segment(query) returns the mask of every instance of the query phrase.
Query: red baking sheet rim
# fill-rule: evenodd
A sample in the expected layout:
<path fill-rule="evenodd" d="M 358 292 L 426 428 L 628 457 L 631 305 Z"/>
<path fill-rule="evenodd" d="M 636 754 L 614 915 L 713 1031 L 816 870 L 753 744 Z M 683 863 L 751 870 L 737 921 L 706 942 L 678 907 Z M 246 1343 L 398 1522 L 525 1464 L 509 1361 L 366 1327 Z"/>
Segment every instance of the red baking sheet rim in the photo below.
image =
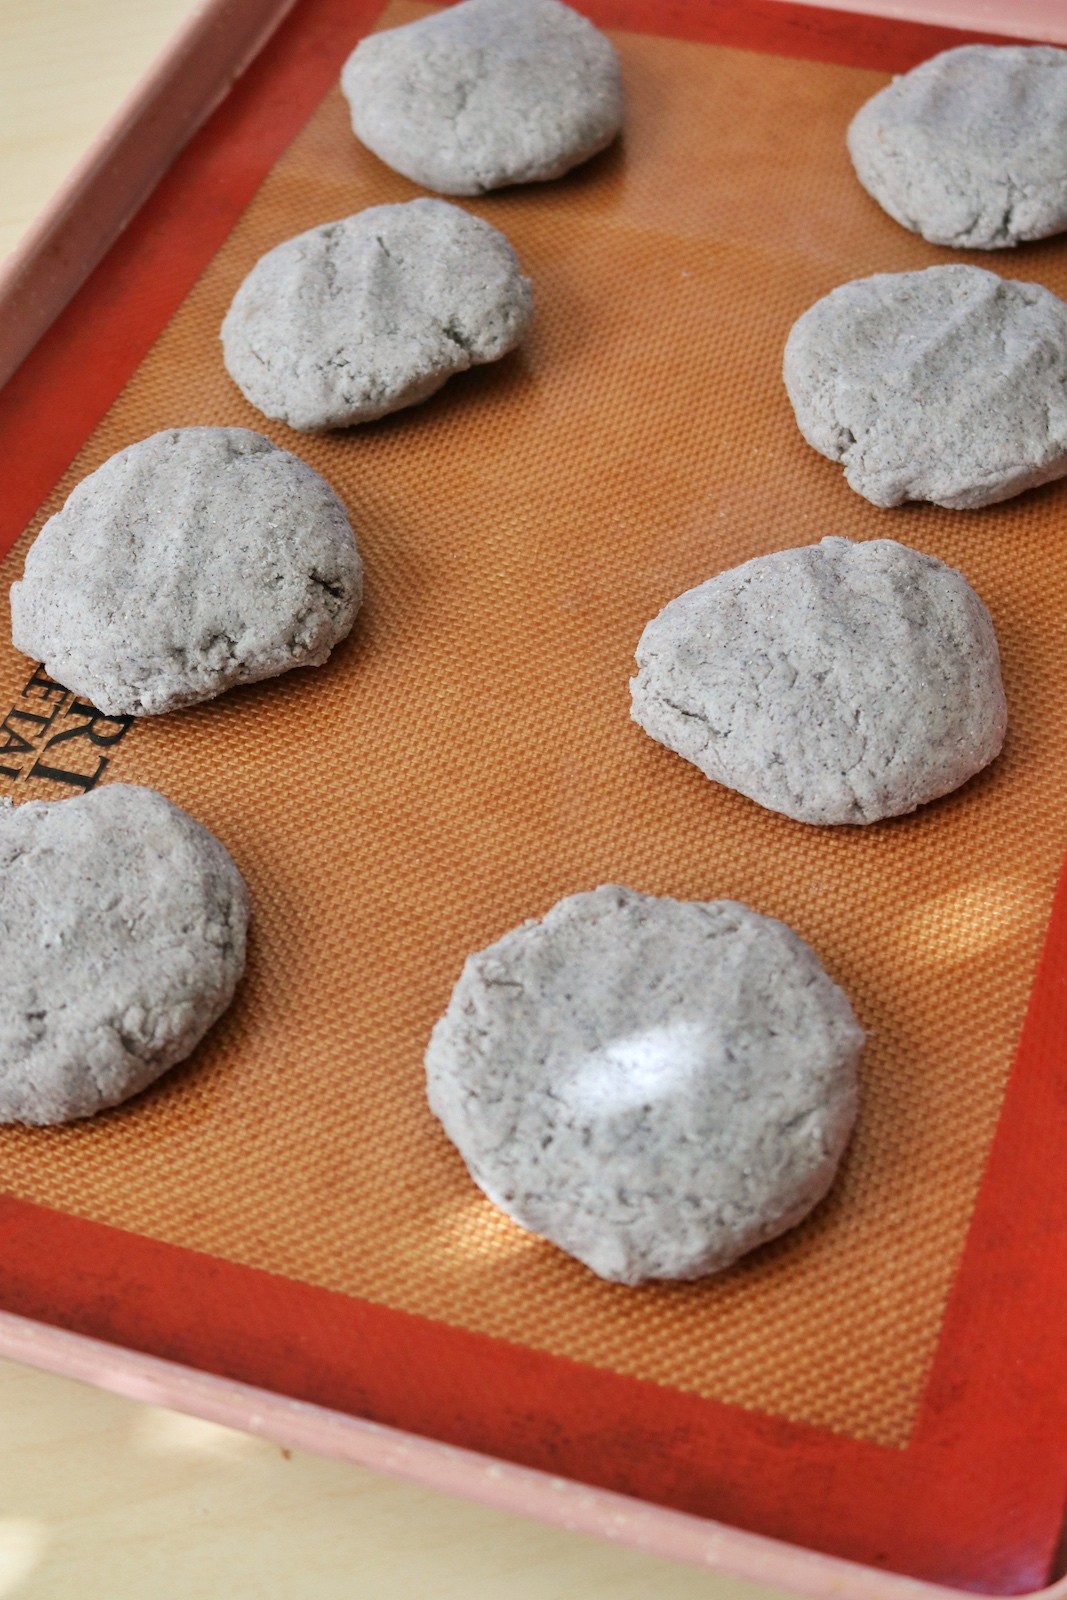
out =
<path fill-rule="evenodd" d="M 1067 1356 L 1058 1324 L 1067 1296 L 1067 1185 L 1058 1180 L 1067 1129 L 1067 874 L 1060 882 L 1012 1076 L 912 1440 L 905 1450 L 884 1448 L 642 1382 L 0 1196 L 0 1304 L 6 1310 L 292 1396 L 847 1558 L 932 1581 L 992 1593 L 1020 1593 L 1046 1583 L 1067 1498 Z M 9 549 L 233 227 L 275 161 L 335 80 L 341 62 L 381 9 L 382 0 L 303 0 L 0 395 L 0 556 Z M 994 36 L 761 0 L 584 0 L 581 9 L 602 25 L 897 72 L 953 44 Z"/>

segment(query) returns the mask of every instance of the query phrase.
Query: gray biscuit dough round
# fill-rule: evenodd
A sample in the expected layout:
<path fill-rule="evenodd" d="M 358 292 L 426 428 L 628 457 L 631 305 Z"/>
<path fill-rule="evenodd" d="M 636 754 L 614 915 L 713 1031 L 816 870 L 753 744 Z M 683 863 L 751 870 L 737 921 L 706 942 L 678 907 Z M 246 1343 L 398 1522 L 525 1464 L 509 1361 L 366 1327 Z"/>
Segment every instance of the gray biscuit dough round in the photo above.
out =
<path fill-rule="evenodd" d="M 112 716 L 157 714 L 217 696 L 227 689 L 326 661 L 333 646 L 348 634 L 362 599 L 362 567 L 346 510 L 332 488 L 311 467 L 256 433 L 244 429 L 201 427 L 164 431 L 117 453 L 77 486 L 62 509 L 45 524 L 26 557 L 24 577 L 11 588 L 12 636 L 15 647 L 45 664 L 50 676 Z"/>
<path fill-rule="evenodd" d="M 850 125 L 846 142 L 861 184 L 895 220 L 936 244 L 985 249 L 1005 248 L 1067 230 L 1067 51 L 1052 47 L 968 45 L 935 56 L 894 81 L 861 107 Z"/>
<path fill-rule="evenodd" d="M 501 358 L 521 342 L 533 313 L 532 289 L 507 238 L 487 223 L 442 200 L 421 199 L 401 204 L 377 206 L 287 240 L 263 256 L 239 288 L 221 328 L 226 367 L 248 400 L 264 414 L 303 431 L 322 431 L 368 421 L 427 399 L 454 374 Z"/>
<path fill-rule="evenodd" d="M 848 485 L 876 505 L 888 508 L 909 500 L 927 500 L 951 509 L 972 509 L 995 503 L 1067 474 L 1067 304 L 1042 286 L 1003 279 L 986 269 L 960 264 L 896 274 L 880 274 L 839 286 L 804 313 L 793 326 L 784 351 L 783 376 L 802 436 L 819 452 L 844 466 Z"/>
<path fill-rule="evenodd" d="M 903 814 L 958 788 L 999 754 L 1008 722 L 996 639 L 988 610 L 960 572 L 890 539 L 856 543 L 836 537 L 748 561 L 680 595 L 646 626 L 637 648 L 638 675 L 631 680 L 632 718 L 652 737 L 697 766 L 706 776 L 800 822 L 815 824 L 868 823 Z"/>
<path fill-rule="evenodd" d="M 211 833 L 152 789 L 115 783 L 63 801 L 0 805 L 0 1036 L 0 1122 L 46 1125 L 87 1117 L 130 1098 L 188 1055 L 229 1004 L 244 969 L 249 898 L 241 875 L 225 848 Z"/>
<path fill-rule="evenodd" d="M 853 1126 L 858 1100 L 856 1062 L 865 1039 L 844 993 L 827 976 L 814 952 L 788 927 L 732 902 L 676 902 L 609 885 L 561 900 L 540 922 L 530 921 L 467 960 L 445 1014 L 434 1029 L 426 1056 L 429 1102 L 483 1192 L 520 1225 L 551 1240 L 606 1279 L 633 1284 L 650 1278 L 693 1279 L 718 1270 L 799 1222 L 828 1191 Z"/>
<path fill-rule="evenodd" d="M 613 46 L 589 21 L 557 0 L 465 0 L 437 15 L 365 38 L 349 58 L 340 77 L 356 136 L 390 167 L 423 186 L 446 194 L 475 195 L 504 185 L 554 179 L 610 144 L 623 124 L 623 98 L 619 65 Z"/>

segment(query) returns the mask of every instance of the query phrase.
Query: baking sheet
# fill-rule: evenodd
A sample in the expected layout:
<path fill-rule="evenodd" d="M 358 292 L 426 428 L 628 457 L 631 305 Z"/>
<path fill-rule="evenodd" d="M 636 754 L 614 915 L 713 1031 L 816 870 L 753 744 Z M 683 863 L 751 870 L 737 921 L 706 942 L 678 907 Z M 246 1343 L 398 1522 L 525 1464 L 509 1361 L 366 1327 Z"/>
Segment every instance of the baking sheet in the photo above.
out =
<path fill-rule="evenodd" d="M 250 969 L 236 1005 L 191 1060 L 131 1105 L 78 1128 L 0 1132 L 0 1181 L 7 1192 L 40 1206 L 611 1372 L 903 1452 L 912 1435 L 1003 1097 L 1067 839 L 1067 717 L 1057 691 L 1063 639 L 1062 484 L 969 516 L 926 506 L 877 511 L 800 440 L 779 377 L 781 347 L 794 318 L 846 278 L 957 258 L 899 230 L 855 184 L 841 138 L 850 115 L 887 75 L 648 36 L 619 35 L 629 106 L 623 143 L 559 183 L 462 202 L 509 234 L 536 286 L 537 322 L 524 348 L 498 365 L 455 379 L 429 404 L 346 434 L 316 440 L 266 422 L 244 402 L 224 372 L 216 331 L 235 287 L 264 249 L 309 225 L 419 192 L 352 139 L 338 91 L 326 97 L 3 567 L 13 579 L 30 536 L 78 480 L 115 450 L 162 427 L 208 422 L 255 427 L 311 462 L 347 500 L 367 566 L 367 601 L 354 633 L 326 667 L 232 693 L 214 704 L 133 724 L 95 717 L 0 645 L 0 703 L 9 706 L 0 793 L 52 799 L 97 780 L 152 783 L 223 838 L 249 880 L 255 913 Z M 466 954 L 562 896 L 605 880 L 686 898 L 733 897 L 788 922 L 814 945 L 869 1029 L 861 1122 L 838 1186 L 807 1224 L 713 1280 L 632 1290 L 606 1284 L 502 1218 L 476 1190 L 424 1105 L 421 1052 Z M 1012 724 L 1003 756 L 985 775 L 916 816 L 864 829 L 809 830 L 712 785 L 629 723 L 627 681 L 640 628 L 675 593 L 750 556 L 829 535 L 899 538 L 962 568 L 992 611 L 1001 646 Z M 1067 248 L 1054 240 L 982 263 L 1067 294 Z M 394 0 L 383 26 L 427 10 Z"/>

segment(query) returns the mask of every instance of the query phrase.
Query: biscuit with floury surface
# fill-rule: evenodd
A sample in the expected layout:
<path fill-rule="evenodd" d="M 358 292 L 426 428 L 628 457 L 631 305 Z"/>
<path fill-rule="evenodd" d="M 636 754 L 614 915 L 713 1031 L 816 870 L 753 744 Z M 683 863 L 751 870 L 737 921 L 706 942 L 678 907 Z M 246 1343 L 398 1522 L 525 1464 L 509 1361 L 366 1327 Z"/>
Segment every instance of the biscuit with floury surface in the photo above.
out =
<path fill-rule="evenodd" d="M 945 51 L 898 78 L 860 107 L 848 130 L 847 141 L 854 168 L 865 189 L 895 220 L 935 244 L 974 249 L 1001 249 L 1067 230 L 1067 50 L 1045 45 L 975 45 Z"/>
<path fill-rule="evenodd" d="M 321 665 L 350 630 L 362 599 L 362 567 L 348 515 L 336 493 L 311 467 L 252 431 L 236 428 L 203 427 L 166 430 L 120 451 L 79 484 L 60 511 L 48 520 L 27 554 L 23 579 L 11 588 L 12 637 L 16 648 L 44 663 L 51 677 L 111 716 L 160 714 L 296 668 Z"/>
<path fill-rule="evenodd" d="M 606 1279 L 633 1285 L 649 1279 L 692 1279 L 713 1273 L 799 1222 L 828 1191 L 853 1127 L 858 1101 L 857 1061 L 865 1038 L 845 994 L 827 975 L 814 952 L 787 926 L 732 902 L 677 902 L 610 885 L 560 900 L 541 921 L 527 922 L 468 959 L 426 1053 L 429 1103 L 484 1194 L 521 1226 L 552 1241 Z"/>
<path fill-rule="evenodd" d="M 135 1095 L 189 1055 L 229 1004 L 244 970 L 249 903 L 244 880 L 226 849 L 208 830 L 152 789 L 115 783 L 63 801 L 0 805 L 0 1122 L 51 1125 L 94 1115 Z"/>
<path fill-rule="evenodd" d="M 801 433 L 813 448 L 844 467 L 848 485 L 877 506 L 890 508 L 907 501 L 931 501 L 949 509 L 970 510 L 992 504 L 1067 475 L 1067 304 L 1041 285 L 1009 280 L 977 266 L 954 264 L 855 280 L 831 291 L 796 320 L 785 346 L 782 375 Z"/>
<path fill-rule="evenodd" d="M 612 44 L 586 18 L 557 0 L 465 0 L 439 14 L 364 38 L 346 62 L 341 79 L 356 136 L 392 169 L 438 193 L 475 196 L 505 185 L 554 179 L 612 143 L 622 125 L 624 110 L 619 62 Z"/>
<path fill-rule="evenodd" d="M 452 375 L 501 358 L 521 342 L 533 313 L 532 288 L 508 239 L 486 222 L 446 202 L 425 198 L 405 203 L 372 207 L 340 221 L 322 225 L 278 245 L 261 258 L 238 289 L 221 329 L 225 366 L 250 403 L 267 416 L 302 431 L 317 432 L 364 423 L 430 398 Z"/>
<path fill-rule="evenodd" d="M 637 647 L 638 676 L 631 680 L 632 717 L 651 737 L 697 766 L 707 777 L 799 822 L 821 825 L 866 824 L 904 814 L 959 787 L 999 755 L 1008 721 L 997 643 L 989 612 L 962 574 L 936 559 L 888 539 L 859 543 L 827 537 L 820 544 L 776 552 L 727 571 L 676 598 L 645 628 Z"/>

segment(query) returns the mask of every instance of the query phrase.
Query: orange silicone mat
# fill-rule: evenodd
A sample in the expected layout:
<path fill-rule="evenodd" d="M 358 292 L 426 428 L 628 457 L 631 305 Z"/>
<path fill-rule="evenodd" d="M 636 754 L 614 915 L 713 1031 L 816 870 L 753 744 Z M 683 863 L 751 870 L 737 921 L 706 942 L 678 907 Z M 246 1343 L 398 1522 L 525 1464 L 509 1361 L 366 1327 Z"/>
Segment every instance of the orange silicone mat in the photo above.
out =
<path fill-rule="evenodd" d="M 249 970 L 234 1007 L 189 1061 L 127 1107 L 69 1129 L 0 1129 L 0 1186 L 36 1205 L 569 1360 L 899 1451 L 911 1439 L 1021 1030 L 1067 838 L 1067 708 L 1061 691 L 1067 575 L 1061 553 L 1067 483 L 977 513 L 873 508 L 800 439 L 780 378 L 781 347 L 796 316 L 845 279 L 959 258 L 900 230 L 857 185 L 842 142 L 849 118 L 887 74 L 664 37 L 618 33 L 629 110 L 623 141 L 562 181 L 459 202 L 509 235 L 535 285 L 537 322 L 521 351 L 453 381 L 427 404 L 344 434 L 308 438 L 258 416 L 224 373 L 217 330 L 235 288 L 265 249 L 313 224 L 420 192 L 353 140 L 339 90 L 329 92 L 67 472 L 2 569 L 14 580 L 30 538 L 76 482 L 116 450 L 161 428 L 206 423 L 252 426 L 312 463 L 346 500 L 366 564 L 366 603 L 353 634 L 328 663 L 161 719 L 106 720 L 54 687 L 7 643 L 0 644 L 1 795 L 53 799 L 98 780 L 153 784 L 219 834 L 248 878 L 254 914 Z M 735 898 L 789 923 L 814 946 L 867 1027 L 861 1122 L 837 1186 L 808 1223 L 714 1279 L 633 1289 L 610 1285 L 509 1222 L 477 1191 L 425 1105 L 421 1052 L 466 955 L 565 895 L 607 880 L 682 898 Z M 678 592 L 752 556 L 830 535 L 897 538 L 961 568 L 992 611 L 1012 718 L 1004 755 L 966 788 L 911 817 L 871 827 L 816 830 L 761 810 L 657 746 L 629 721 L 627 682 L 642 625 Z M 981 262 L 1067 296 L 1067 244 L 1053 240 Z M 380 25 L 407 21 L 430 8 L 393 0 Z"/>
<path fill-rule="evenodd" d="M 113 753 L 107 778 L 159 787 L 223 838 L 249 879 L 255 915 L 252 963 L 237 1006 L 190 1063 L 127 1108 L 75 1128 L 0 1134 L 0 1182 L 15 1195 L 162 1239 L 677 1387 L 892 1445 L 906 1444 L 998 1111 L 1067 837 L 1067 712 L 1054 663 L 1065 607 L 1062 484 L 979 514 L 872 508 L 800 440 L 780 380 L 780 350 L 794 317 L 839 281 L 953 258 L 895 226 L 856 185 L 841 138 L 852 111 L 886 80 L 871 72 L 639 36 L 620 36 L 629 107 L 625 144 L 561 183 L 465 203 L 511 238 L 536 286 L 538 323 L 519 355 L 455 381 L 429 405 L 326 440 L 302 436 L 255 413 L 225 374 L 216 330 L 236 286 L 265 249 L 315 223 L 418 193 L 353 140 L 339 90 L 329 95 L 44 508 L 114 451 L 163 427 L 207 423 L 255 427 L 312 463 L 346 499 L 368 567 L 364 615 L 330 665 L 134 727 Z M 840 1184 L 812 1222 L 715 1280 L 634 1290 L 608 1285 L 504 1219 L 474 1187 L 425 1105 L 421 1053 L 465 955 L 564 895 L 608 880 L 683 898 L 737 898 L 796 927 L 850 994 L 871 1037 L 863 1062 L 864 1113 Z M 1013 720 L 1007 750 L 989 774 L 913 817 L 863 829 L 815 830 L 762 811 L 651 743 L 628 719 L 628 677 L 640 628 L 672 595 L 749 556 L 826 536 L 896 537 L 962 568 L 992 609 Z M 997 268 L 1067 294 L 1067 247 L 1056 242 L 997 258 Z M 15 705 L 32 668 L 7 644 L 0 659 L 3 704 Z M 83 739 L 52 750 L 55 767 L 82 750 L 92 773 L 104 751 Z M 18 779 L 3 792 L 54 799 L 54 781 Z M 394 0 L 383 26 L 424 11 Z"/>

